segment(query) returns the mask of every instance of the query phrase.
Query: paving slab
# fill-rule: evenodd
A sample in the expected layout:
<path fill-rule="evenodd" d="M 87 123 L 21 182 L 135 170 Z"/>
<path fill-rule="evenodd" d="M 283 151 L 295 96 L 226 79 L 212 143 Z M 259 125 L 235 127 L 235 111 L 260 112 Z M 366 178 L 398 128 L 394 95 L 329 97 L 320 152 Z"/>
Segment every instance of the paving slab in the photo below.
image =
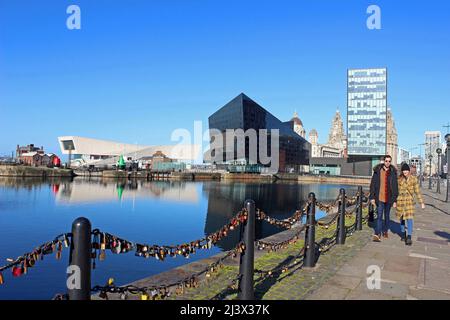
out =
<path fill-rule="evenodd" d="M 351 289 L 346 289 L 339 286 L 329 285 L 331 284 L 325 284 L 320 288 L 316 291 L 309 295 L 306 299 L 307 300 L 343 300 L 349 294 L 350 290 Z"/>

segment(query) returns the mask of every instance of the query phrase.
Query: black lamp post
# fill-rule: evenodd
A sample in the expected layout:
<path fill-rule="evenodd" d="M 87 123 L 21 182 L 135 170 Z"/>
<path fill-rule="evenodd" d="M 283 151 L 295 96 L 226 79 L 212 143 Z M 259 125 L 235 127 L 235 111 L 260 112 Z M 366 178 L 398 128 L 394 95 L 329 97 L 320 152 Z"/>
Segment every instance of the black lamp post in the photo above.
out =
<path fill-rule="evenodd" d="M 450 201 L 449 200 L 449 196 L 450 188 L 449 189 L 450 181 L 450 176 L 449 172 L 450 166 L 450 134 L 446 134 L 445 138 L 447 145 L 446 153 L 447 155 L 447 162 L 446 160 L 447 166 L 447 185 L 446 202 Z"/>
<path fill-rule="evenodd" d="M 438 172 L 437 183 L 437 193 L 440 193 L 440 185 L 441 171 L 441 167 L 440 163 L 442 150 L 441 148 L 437 148 L 436 152 L 438 157 L 438 167 L 437 174 Z"/>
<path fill-rule="evenodd" d="M 431 153 L 429 155 L 429 188 L 431 191 L 432 187 L 432 159 L 433 157 Z"/>

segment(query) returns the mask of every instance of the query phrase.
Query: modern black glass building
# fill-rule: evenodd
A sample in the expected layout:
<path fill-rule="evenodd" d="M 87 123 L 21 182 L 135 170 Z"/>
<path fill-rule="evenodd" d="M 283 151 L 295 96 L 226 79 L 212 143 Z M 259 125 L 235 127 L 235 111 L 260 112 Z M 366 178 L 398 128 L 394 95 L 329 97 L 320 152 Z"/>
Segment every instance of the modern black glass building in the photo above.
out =
<path fill-rule="evenodd" d="M 225 149 L 230 142 L 235 146 L 230 148 L 235 152 L 227 157 L 225 150 L 215 150 L 215 152 L 221 152 L 221 155 L 213 155 L 216 159 L 220 159 L 225 163 L 231 159 L 245 161 L 249 164 L 249 139 L 245 139 L 245 159 L 238 159 L 237 145 L 236 138 L 231 141 L 226 141 L 225 134 L 227 129 L 241 129 L 245 132 L 249 129 L 255 129 L 258 137 L 257 151 L 258 155 L 258 165 L 268 166 L 260 161 L 260 129 L 267 129 L 269 137 L 267 139 L 267 155 L 271 156 L 270 152 L 271 148 L 270 130 L 275 129 L 279 129 L 279 147 L 277 151 L 279 154 L 279 172 L 287 172 L 291 171 L 300 172 L 303 165 L 309 165 L 311 144 L 299 135 L 293 131 L 292 122 L 282 122 L 257 103 L 242 93 L 236 97 L 209 117 L 209 128 L 219 130 L 222 134 Z"/>

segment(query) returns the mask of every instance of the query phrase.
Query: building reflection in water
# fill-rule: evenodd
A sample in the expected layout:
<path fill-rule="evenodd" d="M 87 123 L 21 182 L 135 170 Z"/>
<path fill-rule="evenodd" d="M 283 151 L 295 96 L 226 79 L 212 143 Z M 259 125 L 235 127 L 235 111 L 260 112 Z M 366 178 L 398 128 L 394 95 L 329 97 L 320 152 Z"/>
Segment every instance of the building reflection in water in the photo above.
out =
<path fill-rule="evenodd" d="M 197 203 L 200 199 L 195 183 L 182 181 L 150 181 L 134 179 L 130 180 L 96 179 L 76 179 L 71 183 L 62 185 L 56 197 L 57 202 L 75 204 L 97 202 L 105 202 L 117 200 L 125 200 L 143 198 L 149 199 L 156 198 L 163 200 L 178 202 L 182 202 Z"/>
<path fill-rule="evenodd" d="M 171 202 L 181 202 L 200 205 L 199 210 L 206 210 L 201 208 L 206 208 L 207 212 L 198 212 L 198 223 L 205 223 L 203 234 L 207 235 L 217 231 L 243 208 L 245 199 L 253 199 L 257 207 L 269 215 L 281 219 L 288 218 L 297 210 L 303 207 L 310 192 L 314 192 L 319 200 L 323 202 L 332 202 L 339 193 L 339 185 L 284 183 L 268 183 L 213 181 L 196 182 L 186 181 L 157 181 L 135 180 L 121 180 L 94 178 L 56 179 L 27 178 L 12 178 L 0 177 L 0 187 L 33 191 L 45 187 L 49 188 L 54 195 L 57 204 L 89 204 L 101 202 L 118 202 L 126 200 L 137 200 L 156 199 Z M 256 238 L 260 239 L 284 230 L 259 220 L 256 224 Z M 240 240 L 240 228 L 238 228 L 217 244 L 220 249 L 225 250 L 233 249 Z M 357 186 L 345 186 L 348 195 L 356 194 Z"/>
<path fill-rule="evenodd" d="M 235 182 L 203 183 L 204 193 L 208 195 L 208 210 L 205 225 L 205 235 L 215 232 L 230 220 L 237 212 L 243 208 L 246 199 L 251 199 L 255 201 L 256 207 L 262 210 L 269 215 L 279 219 L 284 219 L 290 217 L 297 210 L 303 207 L 310 192 L 314 192 L 319 200 L 326 202 L 334 201 L 339 193 L 340 185 L 327 185 L 287 183 L 257 183 Z M 241 227 L 229 233 L 229 236 L 220 241 L 217 245 L 223 250 L 231 250 L 236 246 L 240 239 Z M 261 221 L 257 221 L 256 226 L 256 239 L 264 238 L 283 230 L 277 227 Z M 356 193 L 357 187 L 347 186 L 346 191 L 350 194 Z"/>

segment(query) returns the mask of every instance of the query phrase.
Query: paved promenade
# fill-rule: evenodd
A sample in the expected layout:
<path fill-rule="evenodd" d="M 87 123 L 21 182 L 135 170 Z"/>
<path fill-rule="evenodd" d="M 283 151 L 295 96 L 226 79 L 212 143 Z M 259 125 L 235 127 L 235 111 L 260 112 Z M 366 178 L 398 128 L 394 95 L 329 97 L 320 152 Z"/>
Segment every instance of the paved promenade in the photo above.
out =
<path fill-rule="evenodd" d="M 427 207 L 423 210 L 417 206 L 416 211 L 412 246 L 405 246 L 397 234 L 390 234 L 389 239 L 385 239 L 380 243 L 370 242 L 366 245 L 349 261 L 344 264 L 329 281 L 319 289 L 308 295 L 306 299 L 446 299 L 450 299 L 450 204 L 444 202 L 445 196 L 423 188 L 424 200 Z M 371 265 L 378 265 L 381 270 L 381 288 L 373 290 L 367 289 L 367 268 Z M 399 234 L 400 228 L 393 211 L 390 216 L 394 219 L 390 229 Z"/>

